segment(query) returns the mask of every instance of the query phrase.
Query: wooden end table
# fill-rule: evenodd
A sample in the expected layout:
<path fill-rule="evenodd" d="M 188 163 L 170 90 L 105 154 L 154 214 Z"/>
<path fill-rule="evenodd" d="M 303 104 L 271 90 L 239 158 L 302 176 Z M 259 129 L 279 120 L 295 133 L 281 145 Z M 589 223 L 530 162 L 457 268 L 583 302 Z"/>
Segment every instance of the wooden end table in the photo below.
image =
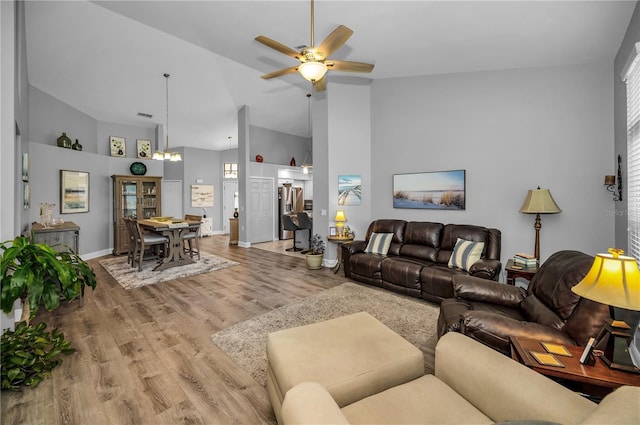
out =
<path fill-rule="evenodd" d="M 571 389 L 600 399 L 615 389 L 623 385 L 640 386 L 640 375 L 616 370 L 608 367 L 600 358 L 596 358 L 596 362 L 593 366 L 581 364 L 579 360 L 585 347 L 562 344 L 572 355 L 572 357 L 554 355 L 565 367 L 543 365 L 537 362 L 529 352 L 533 351 L 547 353 L 540 341 L 519 337 L 510 337 L 511 343 L 512 358 L 517 361 L 544 375 L 552 378 Z"/>
<path fill-rule="evenodd" d="M 327 236 L 327 241 L 337 244 L 337 263 L 334 269 L 334 273 L 338 272 L 342 264 L 342 254 L 341 245 L 346 242 L 354 241 L 354 236 Z"/>
<path fill-rule="evenodd" d="M 509 259 L 505 267 L 506 275 L 506 283 L 510 285 L 515 285 L 515 278 L 521 278 L 526 279 L 529 283 L 538 270 L 538 267 L 531 267 L 519 266 L 514 263 L 513 259 Z"/>

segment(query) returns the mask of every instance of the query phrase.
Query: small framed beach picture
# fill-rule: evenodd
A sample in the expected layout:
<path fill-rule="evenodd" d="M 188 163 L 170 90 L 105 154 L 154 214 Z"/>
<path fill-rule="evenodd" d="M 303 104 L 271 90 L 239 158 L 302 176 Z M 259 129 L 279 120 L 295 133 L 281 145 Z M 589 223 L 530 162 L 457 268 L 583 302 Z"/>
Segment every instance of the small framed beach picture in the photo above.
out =
<path fill-rule="evenodd" d="M 110 136 L 110 152 L 111 156 L 116 157 L 126 157 L 126 142 L 125 138 L 114 136 Z"/>
<path fill-rule="evenodd" d="M 150 159 L 151 157 L 151 140 L 137 139 L 137 157 L 143 159 Z"/>
<path fill-rule="evenodd" d="M 354 206 L 361 205 L 361 175 L 338 175 L 338 206 Z"/>

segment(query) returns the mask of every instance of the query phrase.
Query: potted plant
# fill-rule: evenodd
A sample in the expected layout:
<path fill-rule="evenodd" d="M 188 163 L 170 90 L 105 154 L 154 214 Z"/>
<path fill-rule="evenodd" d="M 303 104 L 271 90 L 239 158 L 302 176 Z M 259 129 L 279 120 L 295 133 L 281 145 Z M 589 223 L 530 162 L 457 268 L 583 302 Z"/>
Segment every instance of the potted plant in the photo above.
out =
<path fill-rule="evenodd" d="M 1 286 L 1 295 L 0 304 L 3 311 L 8 314 L 13 310 L 14 302 L 18 299 L 22 299 L 23 307 L 21 319 L 15 331 L 5 331 L 2 336 L 2 344 L 3 354 L 1 362 L 2 378 L 2 389 L 16 389 L 23 385 L 37 385 L 45 374 L 59 363 L 55 358 L 61 353 L 66 353 L 73 350 L 62 334 L 55 329 L 51 333 L 45 332 L 46 324 L 42 323 L 32 327 L 30 322 L 35 316 L 42 302 L 49 312 L 59 307 L 61 298 L 71 301 L 84 293 L 85 285 L 95 289 L 96 277 L 91 267 L 76 254 L 71 252 L 57 252 L 47 245 L 31 243 L 27 237 L 17 237 L 12 241 L 7 241 L 0 244 L 2 254 L 0 266 Z M 15 353 L 15 355 L 3 355 L 7 352 Z"/>
<path fill-rule="evenodd" d="M 325 246 L 325 242 L 318 233 L 312 236 L 310 242 L 309 249 L 306 253 L 306 257 L 307 267 L 313 270 L 322 268 L 322 263 Z"/>

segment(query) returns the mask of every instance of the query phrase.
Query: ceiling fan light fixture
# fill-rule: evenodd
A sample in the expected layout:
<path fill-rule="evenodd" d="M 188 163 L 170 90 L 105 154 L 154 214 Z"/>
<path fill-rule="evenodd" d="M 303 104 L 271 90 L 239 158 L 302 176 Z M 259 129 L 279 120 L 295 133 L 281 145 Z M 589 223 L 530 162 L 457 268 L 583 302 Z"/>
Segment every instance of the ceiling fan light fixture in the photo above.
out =
<path fill-rule="evenodd" d="M 323 78 L 327 71 L 327 66 L 322 62 L 312 61 L 301 63 L 301 65 L 298 68 L 298 72 L 307 80 L 311 82 L 318 81 Z"/>

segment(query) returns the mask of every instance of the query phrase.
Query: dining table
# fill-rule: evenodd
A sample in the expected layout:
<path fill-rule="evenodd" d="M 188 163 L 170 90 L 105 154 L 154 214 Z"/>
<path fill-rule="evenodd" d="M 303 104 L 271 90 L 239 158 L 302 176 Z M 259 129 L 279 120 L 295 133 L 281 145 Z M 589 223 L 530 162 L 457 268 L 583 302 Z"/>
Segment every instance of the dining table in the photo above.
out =
<path fill-rule="evenodd" d="M 168 250 L 157 266 L 152 270 L 159 271 L 178 266 L 195 263 L 195 260 L 185 253 L 183 242 L 183 235 L 189 232 L 197 232 L 202 222 L 195 220 L 189 220 L 166 217 L 154 218 L 138 220 L 140 227 L 144 230 L 158 233 L 168 238 Z"/>

